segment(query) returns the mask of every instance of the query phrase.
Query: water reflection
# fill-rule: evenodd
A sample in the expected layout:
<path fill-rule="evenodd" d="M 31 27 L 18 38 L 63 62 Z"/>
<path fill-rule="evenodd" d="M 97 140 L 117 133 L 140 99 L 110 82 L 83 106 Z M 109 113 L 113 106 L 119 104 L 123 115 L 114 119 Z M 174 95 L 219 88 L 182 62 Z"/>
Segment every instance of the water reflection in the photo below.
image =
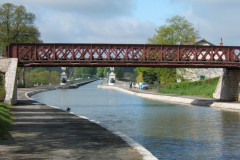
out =
<path fill-rule="evenodd" d="M 222 118 L 222 123 L 221 121 L 222 127 L 222 137 L 223 137 L 222 149 L 223 157 L 225 158 L 240 159 L 240 119 L 240 114 L 236 112 L 224 111 L 221 112 Z"/>
<path fill-rule="evenodd" d="M 101 82 L 95 82 L 77 89 L 71 90 L 59 90 L 41 93 L 34 96 L 33 98 L 41 102 L 62 107 L 70 106 L 73 112 L 79 115 L 83 115 L 101 122 L 101 124 L 110 130 L 122 132 L 141 144 L 153 153 L 156 157 L 164 159 L 226 159 L 231 158 L 236 159 L 240 158 L 240 129 L 240 114 L 236 112 L 219 111 L 211 108 L 186 105 L 180 105 L 172 104 L 149 100 L 112 90 L 107 90 L 97 89 L 97 85 Z"/>

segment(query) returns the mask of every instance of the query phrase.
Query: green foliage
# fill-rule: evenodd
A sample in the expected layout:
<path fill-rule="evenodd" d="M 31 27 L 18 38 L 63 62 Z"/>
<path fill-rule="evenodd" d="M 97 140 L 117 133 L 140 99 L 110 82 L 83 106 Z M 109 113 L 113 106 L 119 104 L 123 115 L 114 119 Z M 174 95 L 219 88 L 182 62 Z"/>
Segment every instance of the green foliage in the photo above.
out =
<path fill-rule="evenodd" d="M 107 74 L 110 72 L 110 68 L 109 67 L 105 67 L 104 70 L 104 77 L 107 77 Z"/>
<path fill-rule="evenodd" d="M 51 72 L 47 70 L 46 70 L 43 68 L 38 68 L 31 70 L 32 71 L 26 73 L 26 87 L 31 87 L 35 85 L 33 84 L 38 84 L 49 85 L 50 82 L 52 85 L 56 85 L 60 83 L 60 76 L 58 72 L 57 71 L 53 71 Z"/>
<path fill-rule="evenodd" d="M 161 88 L 159 92 L 162 93 L 172 94 L 187 95 L 197 96 L 208 97 L 212 98 L 213 94 L 215 91 L 219 78 L 212 78 L 214 79 L 210 79 L 202 80 L 194 82 L 190 82 L 186 81 L 178 83 L 172 83 L 167 85 L 166 88 Z"/>
<path fill-rule="evenodd" d="M 176 74 L 176 69 L 174 68 L 155 68 L 143 67 L 139 67 L 134 70 L 138 73 L 142 73 L 143 82 L 144 81 L 148 83 L 153 85 L 154 81 L 157 81 L 157 77 L 159 77 L 159 79 L 162 85 L 167 85 L 167 84 L 176 82 L 177 77 Z"/>
<path fill-rule="evenodd" d="M 23 43 L 23 42 L 27 43 L 38 42 L 42 42 L 39 40 L 40 34 L 40 33 L 35 25 L 34 26 L 35 15 L 26 11 L 25 7 L 21 5 L 17 6 L 13 4 L 9 3 L 5 3 L 0 6 L 0 52 L 4 53 L 5 51 L 5 47 L 11 43 Z"/>
<path fill-rule="evenodd" d="M 124 76 L 123 72 L 123 68 L 121 67 L 116 67 L 114 68 L 114 72 L 116 75 L 117 80 L 118 79 L 122 79 Z"/>
<path fill-rule="evenodd" d="M 176 70 L 175 68 L 159 68 L 157 72 L 158 72 L 160 77 L 159 80 L 160 78 L 160 82 L 163 86 L 164 85 L 170 84 L 176 82 L 177 77 Z"/>
<path fill-rule="evenodd" d="M 169 45 L 180 44 L 189 44 L 194 43 L 197 38 L 199 37 L 198 35 L 198 31 L 196 31 L 191 23 L 187 21 L 185 17 L 177 16 L 175 16 L 171 18 L 166 20 L 166 24 L 161 26 L 157 29 L 156 28 L 156 32 L 152 37 L 148 39 L 148 43 L 153 44 L 165 44 Z M 147 68 L 139 67 L 134 70 L 138 72 L 138 74 L 143 73 L 143 80 L 151 83 L 156 80 L 158 76 L 160 81 L 161 85 L 165 85 L 170 84 L 176 82 L 177 76 L 176 69 L 174 68 Z M 152 75 L 155 73 L 157 77 L 152 76 L 152 80 L 151 81 L 150 77 L 146 77 L 146 75 Z"/>
<path fill-rule="evenodd" d="M 11 127 L 12 119 L 12 115 L 11 115 L 9 106 L 7 104 L 3 103 L 0 102 L 0 139 L 6 139 L 6 136 L 9 131 L 10 131 Z"/>
<path fill-rule="evenodd" d="M 138 83 L 143 82 L 143 73 L 139 73 L 137 77 L 136 78 L 136 82 Z"/>
<path fill-rule="evenodd" d="M 0 101 L 4 101 L 6 92 L 5 91 L 5 83 L 4 74 L 2 73 L 0 73 Z"/>
<path fill-rule="evenodd" d="M 74 77 L 77 78 L 84 78 L 91 77 L 95 75 L 96 75 L 97 71 L 98 70 L 94 67 L 77 67 L 75 68 L 74 69 Z"/>
<path fill-rule="evenodd" d="M 157 77 L 156 76 L 156 72 L 150 72 L 144 71 L 143 74 L 143 81 L 148 83 L 149 84 L 153 84 L 154 82 L 155 80 L 156 82 Z"/>
<path fill-rule="evenodd" d="M 166 25 L 161 26 L 156 30 L 156 34 L 152 35 L 154 36 L 148 39 L 148 43 L 155 44 L 190 44 L 194 43 L 197 38 L 199 38 L 199 36 L 198 31 L 195 30 L 192 24 L 193 23 L 188 22 L 185 17 L 177 16 L 175 16 L 171 18 L 166 20 Z"/>
<path fill-rule="evenodd" d="M 106 68 L 102 67 L 98 67 L 97 70 L 97 75 L 98 77 L 102 77 L 103 79 L 104 75 L 104 69 Z"/>
<path fill-rule="evenodd" d="M 135 72 L 131 73 L 132 72 L 125 72 L 124 75 L 124 80 L 129 81 L 135 82 L 136 81 L 136 77 L 139 75 Z"/>

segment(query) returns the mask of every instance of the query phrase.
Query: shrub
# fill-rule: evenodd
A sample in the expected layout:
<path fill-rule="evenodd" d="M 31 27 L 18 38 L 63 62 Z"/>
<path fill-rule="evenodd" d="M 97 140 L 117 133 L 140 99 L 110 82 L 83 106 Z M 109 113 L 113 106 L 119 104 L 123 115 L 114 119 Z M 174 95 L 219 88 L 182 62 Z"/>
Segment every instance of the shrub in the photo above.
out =
<path fill-rule="evenodd" d="M 9 131 L 10 131 L 11 127 L 12 119 L 12 115 L 10 113 L 10 109 L 8 105 L 4 103 L 0 103 L 0 139 L 6 139 L 6 136 Z"/>
<path fill-rule="evenodd" d="M 5 91 L 5 85 L 4 74 L 2 73 L 0 73 L 0 101 L 4 101 L 6 92 Z"/>

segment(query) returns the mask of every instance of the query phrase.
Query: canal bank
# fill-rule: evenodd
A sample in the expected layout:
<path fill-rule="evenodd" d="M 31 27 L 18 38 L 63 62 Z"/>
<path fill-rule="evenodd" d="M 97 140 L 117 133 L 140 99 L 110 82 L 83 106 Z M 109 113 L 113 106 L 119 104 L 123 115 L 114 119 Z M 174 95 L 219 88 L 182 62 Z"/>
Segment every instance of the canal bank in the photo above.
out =
<path fill-rule="evenodd" d="M 130 89 L 129 86 L 122 82 L 117 82 L 117 85 L 113 86 L 110 86 L 105 83 L 103 83 L 97 87 L 100 89 L 111 89 L 116 90 L 129 94 L 153 100 L 164 101 L 172 103 L 187 104 L 201 106 L 211 107 L 221 109 L 231 110 L 235 110 L 240 111 L 240 103 L 238 102 L 222 102 L 218 100 L 209 98 L 205 98 L 189 96 L 171 95 L 157 93 L 153 91 L 149 90 L 139 90 L 138 88 L 134 88 Z"/>
<path fill-rule="evenodd" d="M 0 159 L 84 159 L 88 160 L 103 159 L 127 159 L 132 160 L 151 159 L 151 157 L 144 157 L 135 149 L 129 146 L 122 138 L 102 127 L 88 120 L 56 108 L 43 104 L 37 102 L 26 97 L 27 93 L 30 95 L 45 91 L 52 88 L 30 88 L 26 89 L 18 89 L 18 104 L 13 107 L 12 112 L 14 116 L 14 121 L 11 133 L 9 136 L 9 140 L 5 141 L 0 141 Z M 140 147 L 136 145 L 135 148 Z"/>

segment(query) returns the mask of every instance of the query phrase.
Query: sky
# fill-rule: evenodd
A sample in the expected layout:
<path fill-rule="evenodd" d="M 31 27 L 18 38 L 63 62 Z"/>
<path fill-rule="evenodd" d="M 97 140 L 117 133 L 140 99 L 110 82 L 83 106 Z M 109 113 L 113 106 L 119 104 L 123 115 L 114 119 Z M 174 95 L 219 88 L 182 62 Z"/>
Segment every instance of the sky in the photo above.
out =
<path fill-rule="evenodd" d="M 188 21 L 192 23 L 196 30 L 199 30 L 201 39 L 205 39 L 210 42 L 218 46 L 222 37 L 224 45 L 233 46 L 240 46 L 240 22 L 239 18 L 240 12 L 240 0 L 0 0 L 0 5 L 4 3 L 12 3 L 16 5 L 24 5 L 28 12 L 33 12 L 36 16 L 35 23 L 41 34 L 41 40 L 46 43 L 126 43 L 139 44 L 147 43 L 147 39 L 153 36 L 157 28 L 165 24 L 166 20 L 167 19 L 177 15 L 184 16 Z"/>

